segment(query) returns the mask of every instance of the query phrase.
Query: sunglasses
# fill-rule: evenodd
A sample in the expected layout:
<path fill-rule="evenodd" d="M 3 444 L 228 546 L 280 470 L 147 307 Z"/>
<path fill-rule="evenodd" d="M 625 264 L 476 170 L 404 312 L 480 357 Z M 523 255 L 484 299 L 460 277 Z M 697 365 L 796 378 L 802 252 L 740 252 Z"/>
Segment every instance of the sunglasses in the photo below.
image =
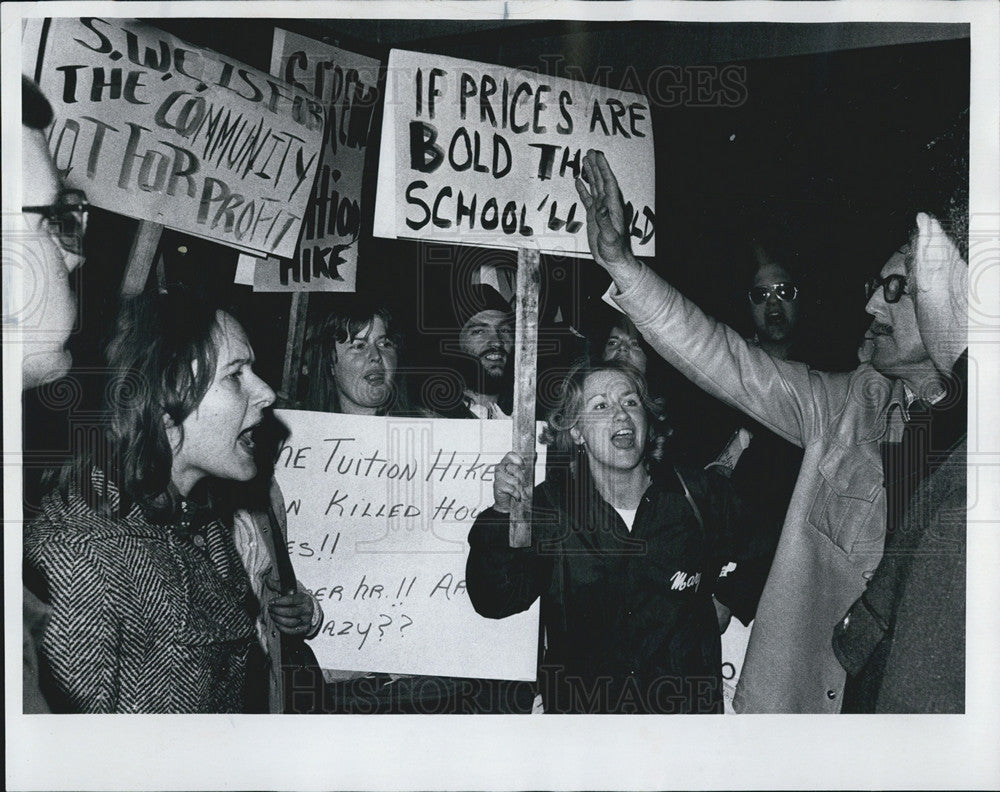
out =
<path fill-rule="evenodd" d="M 83 239 L 87 229 L 89 209 L 89 203 L 83 190 L 68 189 L 61 192 L 54 203 L 47 205 L 22 207 L 22 212 L 41 215 L 49 232 L 61 248 L 68 253 L 79 255 L 83 253 Z"/>
<path fill-rule="evenodd" d="M 796 284 L 783 282 L 772 284 L 769 286 L 754 286 L 749 289 L 747 294 L 749 299 L 752 304 L 757 305 L 763 304 L 773 293 L 780 299 L 787 302 L 794 301 L 798 295 L 798 288 Z"/>
<path fill-rule="evenodd" d="M 905 288 L 907 280 L 907 276 L 900 274 L 893 274 L 884 278 L 880 277 L 875 277 L 868 280 L 865 285 L 867 299 L 870 300 L 881 285 L 884 301 L 888 304 L 897 303 L 903 295 L 908 293 Z"/>

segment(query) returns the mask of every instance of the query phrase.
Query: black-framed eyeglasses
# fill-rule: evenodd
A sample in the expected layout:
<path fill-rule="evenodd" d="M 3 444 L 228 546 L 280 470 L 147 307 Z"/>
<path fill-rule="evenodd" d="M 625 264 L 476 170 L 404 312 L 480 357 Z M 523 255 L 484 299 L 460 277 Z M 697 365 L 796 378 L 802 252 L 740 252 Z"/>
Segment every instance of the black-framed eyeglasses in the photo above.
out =
<path fill-rule="evenodd" d="M 877 290 L 881 285 L 884 301 L 888 304 L 897 303 L 903 295 L 908 293 L 905 288 L 907 281 L 907 276 L 900 274 L 892 274 L 884 278 L 880 277 L 874 277 L 868 280 L 865 285 L 867 300 L 870 300 Z"/>
<path fill-rule="evenodd" d="M 752 304 L 757 305 L 763 304 L 773 293 L 782 300 L 788 302 L 794 301 L 798 295 L 798 288 L 796 284 L 789 282 L 780 282 L 768 286 L 760 285 L 751 287 L 748 291 L 748 298 Z"/>
<path fill-rule="evenodd" d="M 89 205 L 86 195 L 82 190 L 67 189 L 60 192 L 55 201 L 51 205 L 31 206 L 22 206 L 22 212 L 42 215 L 50 234 L 66 252 L 79 255 L 83 253 L 83 240 L 87 229 Z"/>

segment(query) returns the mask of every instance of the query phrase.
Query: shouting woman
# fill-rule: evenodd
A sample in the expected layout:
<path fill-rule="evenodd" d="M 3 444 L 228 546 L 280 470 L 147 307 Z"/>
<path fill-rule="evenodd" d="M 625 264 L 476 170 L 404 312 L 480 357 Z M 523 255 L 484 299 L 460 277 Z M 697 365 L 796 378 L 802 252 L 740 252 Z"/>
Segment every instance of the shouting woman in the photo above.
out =
<path fill-rule="evenodd" d="M 542 438 L 560 459 L 533 495 L 531 547 L 514 549 L 508 546 L 508 511 L 527 494 L 525 459 L 509 452 L 498 466 L 494 487 L 495 505 L 481 514 L 470 532 L 467 589 L 478 613 L 497 619 L 526 610 L 540 596 L 545 656 L 538 675 L 544 711 L 569 713 L 676 712 L 722 712 L 719 628 L 731 609 L 742 618 L 742 602 L 754 599 L 738 575 L 746 552 L 735 533 L 737 504 L 727 481 L 716 474 L 664 464 L 655 403 L 648 398 L 644 379 L 631 365 L 614 361 L 578 365 L 569 372 Z"/>
<path fill-rule="evenodd" d="M 187 293 L 144 298 L 127 307 L 107 357 L 111 376 L 98 442 L 61 471 L 59 485 L 44 499 L 42 516 L 27 528 L 25 538 L 26 573 L 44 592 L 53 609 L 42 643 L 46 694 L 55 711 L 152 713 L 241 712 L 246 706 L 248 656 L 257 646 L 253 622 L 254 598 L 229 527 L 208 495 L 211 481 L 248 481 L 256 474 L 254 433 L 275 393 L 253 372 L 254 354 L 242 326 L 231 316 Z"/>

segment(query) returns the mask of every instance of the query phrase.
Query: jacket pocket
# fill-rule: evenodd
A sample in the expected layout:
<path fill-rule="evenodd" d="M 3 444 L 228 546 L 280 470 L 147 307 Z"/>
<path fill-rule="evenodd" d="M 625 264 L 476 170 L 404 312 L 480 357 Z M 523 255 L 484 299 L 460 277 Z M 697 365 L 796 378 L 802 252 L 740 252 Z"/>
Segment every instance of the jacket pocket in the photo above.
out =
<path fill-rule="evenodd" d="M 807 517 L 809 523 L 845 553 L 871 550 L 884 540 L 884 515 L 877 505 L 882 486 L 883 475 L 880 466 L 865 457 L 859 457 L 857 450 L 834 445 L 819 463 L 820 476 L 816 494 Z"/>
<path fill-rule="evenodd" d="M 254 625 L 243 603 L 238 601 L 232 591 L 228 590 L 219 578 L 203 566 L 186 569 L 181 602 L 180 622 L 177 638 L 178 643 L 189 646 L 206 646 L 245 640 L 254 633 Z"/>

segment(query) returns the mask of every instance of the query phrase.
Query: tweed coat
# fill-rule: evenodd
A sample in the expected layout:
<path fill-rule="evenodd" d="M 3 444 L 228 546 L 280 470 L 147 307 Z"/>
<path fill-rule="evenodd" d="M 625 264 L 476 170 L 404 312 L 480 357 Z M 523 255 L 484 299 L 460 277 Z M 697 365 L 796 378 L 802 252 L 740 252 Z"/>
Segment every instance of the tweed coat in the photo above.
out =
<path fill-rule="evenodd" d="M 890 381 L 866 364 L 847 375 L 816 372 L 803 363 L 774 359 L 704 313 L 646 266 L 624 292 L 609 293 L 658 353 L 702 389 L 746 413 L 779 436 L 804 449 L 803 460 L 755 620 L 734 702 L 736 712 L 833 713 L 840 712 L 847 675 L 830 646 L 832 630 L 859 595 L 881 559 L 885 537 L 886 507 L 879 443 L 903 432 L 902 383 Z"/>
<path fill-rule="evenodd" d="M 94 511 L 75 484 L 64 499 L 57 491 L 44 498 L 42 515 L 25 529 L 26 574 L 42 581 L 52 610 L 42 641 L 43 674 L 48 686 L 46 693 L 54 711 L 105 713 L 182 713 L 241 712 L 244 707 L 248 653 L 255 640 L 253 623 L 245 605 L 249 586 L 228 530 L 217 520 L 193 529 L 184 518 L 171 526 L 152 523 L 136 505 L 122 518 L 108 518 Z M 104 476 L 95 469 L 84 486 L 104 489 Z M 108 484 L 112 514 L 118 511 L 118 493 Z"/>

